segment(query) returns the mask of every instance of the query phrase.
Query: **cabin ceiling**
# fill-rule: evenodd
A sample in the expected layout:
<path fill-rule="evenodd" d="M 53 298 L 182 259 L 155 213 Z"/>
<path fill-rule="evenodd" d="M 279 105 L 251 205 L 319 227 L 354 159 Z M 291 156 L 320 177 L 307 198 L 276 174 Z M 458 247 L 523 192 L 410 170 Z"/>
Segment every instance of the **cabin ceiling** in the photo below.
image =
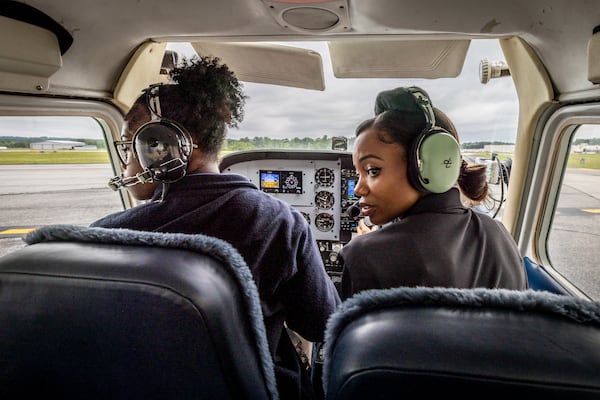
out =
<path fill-rule="evenodd" d="M 405 70 L 395 70 L 397 76 L 413 77 L 421 68 L 433 77 L 449 76 L 461 65 L 460 52 L 469 40 L 480 38 L 503 38 L 518 35 L 528 43 L 546 66 L 558 94 L 588 90 L 594 86 L 587 79 L 587 46 L 594 27 L 600 23 L 600 9 L 594 1 L 559 2 L 551 1 L 522 1 L 484 2 L 471 0 L 445 1 L 371 0 L 367 1 L 337 0 L 316 2 L 312 0 L 227 0 L 211 1 L 181 0 L 165 2 L 156 0 L 99 2 L 94 0 L 29 0 L 27 4 L 48 15 L 72 35 L 73 43 L 62 56 L 60 68 L 49 75 L 47 93 L 60 95 L 111 98 L 132 58 L 144 43 L 175 41 L 201 43 L 215 51 L 220 43 L 326 40 L 334 43 L 333 68 L 340 72 L 351 60 L 376 56 L 382 62 L 371 67 L 367 63 L 354 72 L 345 69 L 347 76 L 379 76 L 383 64 L 390 71 L 398 66 L 398 55 L 391 52 L 387 60 L 380 51 L 394 41 L 399 48 L 412 49 L 403 55 L 416 61 Z M 445 43 L 459 39 L 459 48 L 440 63 L 439 55 L 431 56 L 432 47 L 426 43 Z M 319 73 L 313 54 L 305 66 L 313 73 Z M 255 76 L 261 60 L 246 53 L 246 60 L 254 62 Z M 315 75 L 307 87 L 319 90 L 318 82 L 321 78 Z M 5 34 L 0 41 L 0 49 L 15 36 Z M 371 41 L 370 45 L 362 48 L 351 43 L 360 40 Z M 447 68 L 431 72 L 432 61 Z M 572 6 L 580 2 L 588 5 L 580 8 Z M 415 43 L 423 45 L 421 55 Z M 561 54 L 554 51 L 558 47 L 565 49 Z M 2 90 L 13 90 L 5 84 Z M 369 48 L 375 55 L 368 54 Z M 264 52 L 256 57 L 264 57 Z"/>

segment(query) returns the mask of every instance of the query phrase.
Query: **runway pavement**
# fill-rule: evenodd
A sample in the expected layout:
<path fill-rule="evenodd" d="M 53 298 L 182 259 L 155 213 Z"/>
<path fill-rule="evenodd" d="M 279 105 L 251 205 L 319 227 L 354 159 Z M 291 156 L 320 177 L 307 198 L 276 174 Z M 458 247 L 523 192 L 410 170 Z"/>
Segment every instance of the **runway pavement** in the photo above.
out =
<path fill-rule="evenodd" d="M 114 175 L 108 164 L 88 164 L 84 165 L 44 165 L 10 166 L 0 165 L 0 227 L 0 256 L 7 254 L 23 246 L 22 236 L 36 227 L 53 224 L 65 224 L 86 225 L 103 216 L 123 209 L 119 195 L 107 187 L 107 182 Z M 553 263 L 575 282 L 600 299 L 600 273 L 588 270 L 595 267 L 600 256 L 600 189 L 598 171 L 584 171 L 569 175 L 564 181 L 560 203 L 554 218 L 552 232 L 548 241 Z"/>

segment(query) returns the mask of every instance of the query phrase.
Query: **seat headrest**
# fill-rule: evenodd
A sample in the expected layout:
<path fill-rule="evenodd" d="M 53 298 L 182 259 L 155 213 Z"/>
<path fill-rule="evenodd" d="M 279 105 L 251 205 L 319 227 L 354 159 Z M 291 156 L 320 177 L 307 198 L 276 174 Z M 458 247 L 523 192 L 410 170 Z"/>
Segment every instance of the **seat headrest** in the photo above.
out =
<path fill-rule="evenodd" d="M 26 236 L 27 246 L 0 258 L 0 325 L 11 329 L 0 329 L 0 355 L 7 368 L 0 372 L 0 397 L 9 394 L 55 394 L 62 398 L 167 397 L 184 398 L 202 396 L 225 398 L 256 397 L 278 399 L 272 356 L 269 351 L 258 292 L 251 273 L 240 254 L 227 242 L 209 236 L 135 231 L 123 229 L 91 228 L 66 225 L 55 225 L 39 229 Z"/>
<path fill-rule="evenodd" d="M 376 391 L 381 398 L 398 398 L 406 394 L 442 393 L 470 398 L 493 393 L 529 395 L 562 396 L 577 398 L 592 398 L 600 395 L 600 303 L 552 293 L 531 290 L 420 288 L 369 289 L 346 300 L 328 321 L 324 349 L 323 383 L 327 399 L 357 399 Z"/>

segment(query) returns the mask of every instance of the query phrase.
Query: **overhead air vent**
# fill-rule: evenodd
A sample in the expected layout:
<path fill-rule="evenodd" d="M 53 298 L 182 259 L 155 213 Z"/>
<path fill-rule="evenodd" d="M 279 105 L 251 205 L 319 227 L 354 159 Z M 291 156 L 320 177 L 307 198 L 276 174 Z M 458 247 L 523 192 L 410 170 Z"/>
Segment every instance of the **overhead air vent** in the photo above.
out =
<path fill-rule="evenodd" d="M 263 0 L 262 1 L 275 19 L 283 28 L 292 30 L 303 33 L 321 33 L 342 32 L 350 30 L 350 22 L 348 10 L 348 0 Z"/>
<path fill-rule="evenodd" d="M 510 70 L 506 62 L 502 61 L 490 62 L 486 57 L 480 61 L 479 74 L 481 84 L 487 84 L 490 80 L 490 79 L 508 76 L 510 76 Z"/>

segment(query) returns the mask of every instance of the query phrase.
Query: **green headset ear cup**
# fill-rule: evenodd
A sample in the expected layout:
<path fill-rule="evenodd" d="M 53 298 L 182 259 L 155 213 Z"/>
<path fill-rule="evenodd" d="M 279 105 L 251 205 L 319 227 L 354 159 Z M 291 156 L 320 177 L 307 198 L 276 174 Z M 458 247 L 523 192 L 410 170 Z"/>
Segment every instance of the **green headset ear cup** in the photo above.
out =
<path fill-rule="evenodd" d="M 461 163 L 461 159 L 460 146 L 454 137 L 446 131 L 440 128 L 435 127 L 425 131 L 416 138 L 411 146 L 410 157 L 408 164 L 408 175 L 411 182 L 414 187 L 421 192 L 434 193 L 442 193 L 447 191 L 456 183 L 460 173 Z"/>

